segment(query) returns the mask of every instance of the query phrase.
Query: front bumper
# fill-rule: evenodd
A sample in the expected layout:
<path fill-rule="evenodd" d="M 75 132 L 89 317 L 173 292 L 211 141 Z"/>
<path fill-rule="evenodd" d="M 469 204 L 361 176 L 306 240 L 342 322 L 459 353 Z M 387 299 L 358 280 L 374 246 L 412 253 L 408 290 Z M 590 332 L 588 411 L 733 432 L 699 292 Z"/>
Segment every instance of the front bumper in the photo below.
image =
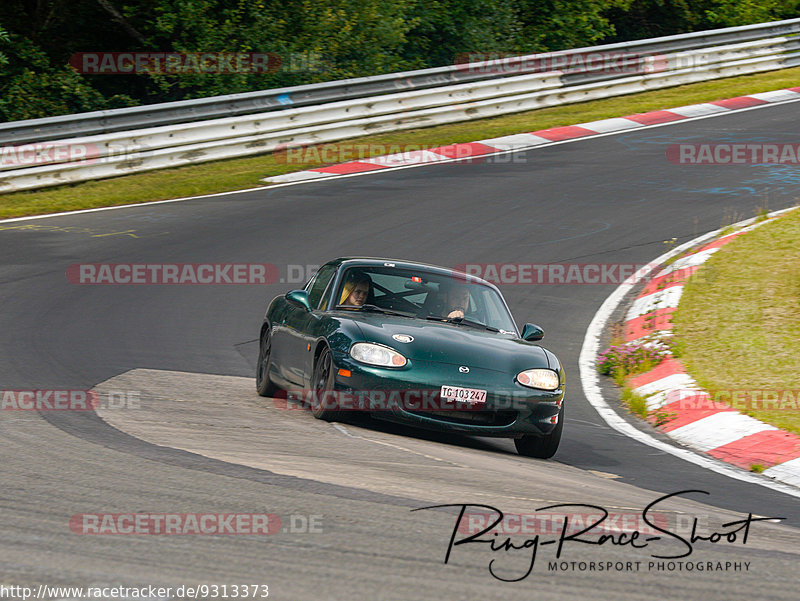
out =
<path fill-rule="evenodd" d="M 350 356 L 337 353 L 335 357 L 335 389 L 340 398 L 350 399 L 352 408 L 368 411 L 376 418 L 408 424 L 433 430 L 484 436 L 510 437 L 514 438 L 526 435 L 547 435 L 555 428 L 564 396 L 564 386 L 553 392 L 523 387 L 512 380 L 514 375 L 474 367 L 466 374 L 459 373 L 457 365 L 416 360 L 403 368 L 395 369 L 368 366 L 354 361 Z M 443 399 L 439 395 L 442 385 L 487 390 L 486 403 L 476 407 Z"/>

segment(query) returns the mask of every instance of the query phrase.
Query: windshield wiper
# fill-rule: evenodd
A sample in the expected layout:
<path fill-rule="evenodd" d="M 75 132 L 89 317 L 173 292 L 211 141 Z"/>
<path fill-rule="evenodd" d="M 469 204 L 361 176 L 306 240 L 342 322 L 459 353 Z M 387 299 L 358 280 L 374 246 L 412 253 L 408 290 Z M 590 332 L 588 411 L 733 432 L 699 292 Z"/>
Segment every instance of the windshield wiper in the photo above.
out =
<path fill-rule="evenodd" d="M 458 317 L 452 318 L 429 315 L 426 319 L 470 326 L 494 332 L 499 332 L 499 329 L 476 321 Z"/>
<path fill-rule="evenodd" d="M 377 312 L 389 315 L 393 315 L 412 318 L 417 318 L 416 314 L 394 310 L 392 309 L 383 308 L 373 304 L 365 304 L 360 306 L 354 305 L 340 305 L 336 308 L 351 309 L 356 309 L 373 312 Z"/>

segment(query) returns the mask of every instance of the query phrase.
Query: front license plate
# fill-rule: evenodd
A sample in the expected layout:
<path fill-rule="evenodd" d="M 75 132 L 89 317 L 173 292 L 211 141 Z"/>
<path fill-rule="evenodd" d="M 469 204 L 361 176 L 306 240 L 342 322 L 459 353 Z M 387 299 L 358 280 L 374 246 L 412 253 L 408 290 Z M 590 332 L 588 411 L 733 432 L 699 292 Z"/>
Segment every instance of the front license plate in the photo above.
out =
<path fill-rule="evenodd" d="M 440 397 L 443 399 L 466 403 L 472 405 L 485 404 L 487 391 L 485 390 L 467 388 L 450 386 L 441 386 Z"/>

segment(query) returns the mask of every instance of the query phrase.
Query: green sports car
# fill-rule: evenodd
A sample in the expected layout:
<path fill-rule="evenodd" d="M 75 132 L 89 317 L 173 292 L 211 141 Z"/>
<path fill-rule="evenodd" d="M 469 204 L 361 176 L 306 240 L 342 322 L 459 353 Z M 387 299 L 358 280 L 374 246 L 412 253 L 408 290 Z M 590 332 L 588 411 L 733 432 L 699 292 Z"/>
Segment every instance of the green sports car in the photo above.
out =
<path fill-rule="evenodd" d="M 309 404 L 315 417 L 330 421 L 343 419 L 348 411 L 368 412 L 375 417 L 429 429 L 463 434 L 513 438 L 519 454 L 543 459 L 555 455 L 563 429 L 565 375 L 556 355 L 535 343 L 545 335 L 539 327 L 527 323 L 520 333 L 498 288 L 484 280 L 446 268 L 397 260 L 369 258 L 338 258 L 321 266 L 302 290 L 294 290 L 271 300 L 261 327 L 256 383 L 259 395 L 295 399 Z"/>

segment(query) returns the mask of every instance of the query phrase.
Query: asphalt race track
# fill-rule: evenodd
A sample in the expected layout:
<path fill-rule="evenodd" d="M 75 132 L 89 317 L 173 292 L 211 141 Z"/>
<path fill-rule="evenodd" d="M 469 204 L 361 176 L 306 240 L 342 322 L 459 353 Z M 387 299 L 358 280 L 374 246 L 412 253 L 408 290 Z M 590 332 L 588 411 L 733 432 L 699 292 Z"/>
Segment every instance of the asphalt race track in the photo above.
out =
<path fill-rule="evenodd" d="M 501 286 L 518 323 L 535 322 L 547 332 L 543 344 L 558 355 L 567 369 L 567 420 L 561 448 L 552 461 L 517 457 L 512 441 L 445 437 L 361 419 L 334 425 L 314 420 L 308 412 L 283 410 L 256 394 L 253 380 L 259 324 L 269 299 L 299 285 L 75 286 L 64 275 L 73 263 L 273 263 L 284 276 L 290 265 L 317 265 L 337 256 L 386 256 L 452 266 L 468 263 L 645 263 L 667 251 L 666 240 L 681 242 L 753 214 L 758 205 L 780 210 L 800 198 L 800 176 L 795 165 L 680 166 L 666 160 L 666 147 L 679 142 L 797 142 L 799 103 L 787 104 L 552 146 L 519 154 L 171 203 L 0 224 L 0 390 L 83 389 L 138 391 L 139 407 L 97 411 L 0 411 L 0 585 L 64 584 L 74 586 L 240 584 L 267 584 L 270 599 L 459 599 L 569 599 L 593 597 L 623 599 L 796 599 L 800 545 L 799 498 L 719 475 L 626 438 L 608 427 L 583 397 L 576 366 L 586 327 L 614 285 Z M 686 562 L 722 562 L 720 571 L 660 569 L 652 555 L 681 555 L 683 543 L 660 541 L 645 548 L 565 542 L 560 561 L 586 563 L 551 571 L 556 545 L 541 546 L 531 575 L 517 582 L 504 582 L 489 572 L 510 581 L 526 574 L 531 549 L 492 552 L 486 543 L 456 546 L 444 564 L 458 509 L 410 510 L 437 504 L 486 504 L 510 513 L 531 514 L 544 506 L 562 503 L 589 504 L 634 516 L 663 494 L 702 489 L 659 505 L 666 517 L 698 516 L 708 533 L 730 531 L 720 525 L 754 515 L 786 518 L 783 524 L 754 522 L 747 541 L 697 542 Z M 274 535 L 78 535 L 70 529 L 70 516 L 86 513 L 266 513 L 279 514 L 285 527 Z M 623 562 L 613 569 L 590 571 L 588 562 Z M 301 533 L 309 519 L 319 527 Z"/>

